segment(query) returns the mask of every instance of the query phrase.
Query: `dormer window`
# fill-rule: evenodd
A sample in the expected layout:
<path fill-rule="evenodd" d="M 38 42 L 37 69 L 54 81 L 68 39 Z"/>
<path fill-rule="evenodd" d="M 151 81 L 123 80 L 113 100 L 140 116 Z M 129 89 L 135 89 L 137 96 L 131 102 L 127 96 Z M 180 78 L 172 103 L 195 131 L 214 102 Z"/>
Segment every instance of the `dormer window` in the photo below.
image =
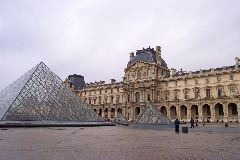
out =
<path fill-rule="evenodd" d="M 217 82 L 221 82 L 221 76 L 219 75 L 217 75 Z"/>

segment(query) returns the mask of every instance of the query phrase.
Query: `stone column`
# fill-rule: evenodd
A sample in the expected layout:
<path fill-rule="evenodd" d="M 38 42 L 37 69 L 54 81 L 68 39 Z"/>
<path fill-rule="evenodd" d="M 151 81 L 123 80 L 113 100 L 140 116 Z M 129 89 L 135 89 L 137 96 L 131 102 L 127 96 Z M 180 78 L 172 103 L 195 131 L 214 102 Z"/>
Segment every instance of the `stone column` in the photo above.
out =
<path fill-rule="evenodd" d="M 187 121 L 189 121 L 189 123 L 192 116 L 191 113 L 191 106 L 187 105 L 189 106 L 185 106 L 187 107 Z"/>
<path fill-rule="evenodd" d="M 238 124 L 240 121 L 240 100 L 237 105 L 238 117 Z"/>
<path fill-rule="evenodd" d="M 170 120 L 171 119 L 170 116 L 170 107 L 166 107 L 167 112 L 167 116 Z"/>
<path fill-rule="evenodd" d="M 228 105 L 224 103 L 223 106 L 224 116 L 223 120 L 224 122 L 228 122 L 228 115 L 229 117 L 228 112 Z"/>
<path fill-rule="evenodd" d="M 214 106 L 210 106 L 211 114 L 211 119 L 210 120 L 211 122 L 215 122 L 216 119 L 215 114 L 215 107 Z"/>
<path fill-rule="evenodd" d="M 111 110 L 112 109 L 108 108 L 108 118 L 110 121 L 111 117 Z"/>
<path fill-rule="evenodd" d="M 203 108 L 199 103 L 198 108 L 198 121 L 201 122 L 203 121 L 203 113 L 202 108 Z"/>
<path fill-rule="evenodd" d="M 177 117 L 181 120 L 182 118 L 180 114 L 180 106 L 176 106 Z"/>

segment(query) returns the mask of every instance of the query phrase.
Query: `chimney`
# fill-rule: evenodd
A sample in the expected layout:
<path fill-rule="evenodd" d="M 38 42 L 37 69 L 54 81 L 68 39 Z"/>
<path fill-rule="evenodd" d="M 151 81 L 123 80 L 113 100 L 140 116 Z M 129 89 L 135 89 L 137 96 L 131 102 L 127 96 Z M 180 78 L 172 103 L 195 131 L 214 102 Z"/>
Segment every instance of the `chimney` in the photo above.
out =
<path fill-rule="evenodd" d="M 161 65 L 161 47 L 160 46 L 156 46 L 156 50 L 157 64 L 160 65 Z"/>
<path fill-rule="evenodd" d="M 117 81 L 114 79 L 109 79 L 111 80 L 111 84 L 113 84 Z"/>
<path fill-rule="evenodd" d="M 130 57 L 131 60 L 134 56 L 134 52 L 130 52 L 132 53 L 129 53 Z"/>
<path fill-rule="evenodd" d="M 237 56 L 235 59 L 236 63 L 235 66 L 236 68 L 239 67 L 240 63 L 240 60 Z"/>

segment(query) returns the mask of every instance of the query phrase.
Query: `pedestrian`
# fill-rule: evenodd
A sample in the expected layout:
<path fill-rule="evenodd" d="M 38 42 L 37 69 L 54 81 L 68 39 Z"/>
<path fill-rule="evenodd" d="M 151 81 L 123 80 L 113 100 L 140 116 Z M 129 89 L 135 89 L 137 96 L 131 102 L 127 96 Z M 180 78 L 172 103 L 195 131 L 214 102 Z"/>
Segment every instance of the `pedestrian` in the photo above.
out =
<path fill-rule="evenodd" d="M 191 127 L 189 128 L 194 128 L 194 121 L 192 117 L 190 121 Z"/>
<path fill-rule="evenodd" d="M 205 126 L 205 120 L 203 118 L 203 126 Z"/>
<path fill-rule="evenodd" d="M 175 121 L 174 120 L 175 128 L 175 132 L 178 133 L 179 133 L 179 125 L 180 123 L 177 117 Z"/>
<path fill-rule="evenodd" d="M 198 127 L 198 120 L 196 120 L 195 125 L 196 123 L 196 127 Z"/>

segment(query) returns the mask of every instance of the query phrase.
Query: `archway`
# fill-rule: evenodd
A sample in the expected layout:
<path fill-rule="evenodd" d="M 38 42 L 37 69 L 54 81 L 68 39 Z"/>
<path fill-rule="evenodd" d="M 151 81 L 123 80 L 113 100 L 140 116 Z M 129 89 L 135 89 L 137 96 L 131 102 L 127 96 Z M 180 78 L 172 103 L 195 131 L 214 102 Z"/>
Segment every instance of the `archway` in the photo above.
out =
<path fill-rule="evenodd" d="M 183 119 L 181 120 L 186 119 L 187 119 L 187 107 L 184 105 L 183 104 L 180 108 L 180 119 Z"/>
<path fill-rule="evenodd" d="M 224 116 L 224 114 L 223 105 L 219 103 L 218 102 L 215 106 L 215 120 L 218 121 L 222 121 Z"/>
<path fill-rule="evenodd" d="M 115 109 L 113 108 L 111 108 L 111 117 L 110 115 L 111 119 L 113 119 L 115 118 Z"/>
<path fill-rule="evenodd" d="M 141 110 L 140 107 L 136 107 L 135 110 L 135 118 L 137 118 L 137 117 L 140 113 Z"/>
<path fill-rule="evenodd" d="M 191 108 L 191 118 L 196 119 L 197 119 L 199 114 L 198 113 L 198 106 L 196 105 L 192 105 Z"/>
<path fill-rule="evenodd" d="M 99 116 L 102 116 L 102 109 L 100 107 L 99 112 Z"/>
<path fill-rule="evenodd" d="M 122 114 L 122 109 L 120 108 L 118 108 L 117 111 L 118 114 Z"/>
<path fill-rule="evenodd" d="M 160 109 L 162 114 L 166 117 L 167 117 L 167 110 L 165 106 L 162 106 L 161 109 Z"/>
<path fill-rule="evenodd" d="M 229 103 L 228 106 L 228 116 L 230 119 L 230 121 L 237 121 L 238 115 L 237 105 L 234 103 Z"/>
<path fill-rule="evenodd" d="M 108 109 L 107 107 L 104 111 L 104 118 L 107 119 L 108 119 Z"/>
<path fill-rule="evenodd" d="M 175 108 L 175 106 L 171 106 L 170 109 L 170 118 L 173 119 L 177 118 L 176 106 Z"/>
<path fill-rule="evenodd" d="M 211 118 L 211 110 L 209 105 L 208 104 L 204 104 L 202 108 L 202 116 L 203 120 L 207 121 L 207 120 Z"/>

